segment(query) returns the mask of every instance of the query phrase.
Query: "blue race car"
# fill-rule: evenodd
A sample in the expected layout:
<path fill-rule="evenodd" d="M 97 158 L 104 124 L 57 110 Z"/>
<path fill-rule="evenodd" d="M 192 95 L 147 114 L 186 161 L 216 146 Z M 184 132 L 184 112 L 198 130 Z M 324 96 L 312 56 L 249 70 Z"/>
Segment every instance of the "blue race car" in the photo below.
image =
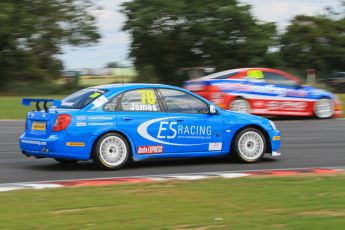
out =
<path fill-rule="evenodd" d="M 250 163 L 259 161 L 267 153 L 277 157 L 280 144 L 280 134 L 272 121 L 261 117 L 222 110 L 207 100 L 182 88 L 157 84 L 114 84 L 87 88 L 79 91 L 65 98 L 61 101 L 50 99 L 23 99 L 22 105 L 29 105 L 33 102 L 36 103 L 36 111 L 28 112 L 25 131 L 19 138 L 20 149 L 24 155 L 39 158 L 53 158 L 62 164 L 70 164 L 91 159 L 101 167 L 109 169 L 118 169 L 131 159 L 138 161 L 153 158 L 184 158 L 209 156 L 218 157 L 230 155 L 235 157 L 244 162 Z M 49 102 L 54 104 L 48 109 Z"/>

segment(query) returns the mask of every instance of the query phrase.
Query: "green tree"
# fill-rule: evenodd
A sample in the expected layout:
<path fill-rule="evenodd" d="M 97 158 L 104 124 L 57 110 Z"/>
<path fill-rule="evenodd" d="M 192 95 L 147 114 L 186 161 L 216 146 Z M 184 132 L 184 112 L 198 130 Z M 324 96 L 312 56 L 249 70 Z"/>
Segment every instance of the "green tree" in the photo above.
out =
<path fill-rule="evenodd" d="M 250 6 L 241 4 L 236 0 L 205 0 L 201 1 L 193 0 L 176 0 L 172 1 L 160 0 L 147 1 L 143 0 L 135 0 L 124 3 L 122 12 L 128 17 L 123 29 L 131 33 L 132 39 L 130 54 L 141 78 L 143 72 L 152 72 L 160 82 L 179 84 L 184 80 L 185 75 L 177 75 L 179 68 L 188 67 L 212 66 L 219 70 L 248 66 L 266 65 L 265 58 L 269 47 L 274 44 L 274 38 L 276 34 L 275 25 L 271 23 L 260 23 L 250 14 Z"/>
<path fill-rule="evenodd" d="M 95 18 L 89 13 L 93 6 L 88 0 L 3 0 L 0 3 L 0 86 L 5 87 L 9 81 L 36 81 L 49 80 L 50 77 L 57 76 L 62 68 L 62 63 L 56 56 L 61 53 L 61 47 L 65 45 L 74 45 L 72 46 L 87 45 L 96 42 L 100 36 L 95 25 Z"/>
<path fill-rule="evenodd" d="M 106 64 L 105 67 L 106 68 L 118 68 L 121 66 L 116 62 L 110 62 Z"/>
<path fill-rule="evenodd" d="M 333 71 L 344 70 L 345 58 L 345 16 L 344 12 L 342 15 L 331 15 L 309 16 L 300 15 L 295 17 L 287 28 L 286 33 L 282 35 L 281 42 L 281 55 L 288 67 L 296 68 L 303 72 L 307 69 L 314 68 L 321 75 Z"/>

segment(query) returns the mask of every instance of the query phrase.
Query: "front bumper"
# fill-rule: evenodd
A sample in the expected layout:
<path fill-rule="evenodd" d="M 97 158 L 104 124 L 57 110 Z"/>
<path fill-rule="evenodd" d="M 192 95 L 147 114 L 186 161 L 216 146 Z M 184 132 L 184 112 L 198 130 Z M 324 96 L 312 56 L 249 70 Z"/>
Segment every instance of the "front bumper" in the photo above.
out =
<path fill-rule="evenodd" d="M 40 138 L 26 137 L 25 133 L 20 136 L 19 141 L 19 145 L 21 150 L 24 155 L 29 156 L 33 156 L 39 158 L 55 158 L 75 160 L 90 160 L 90 151 L 91 147 L 86 140 L 80 140 L 80 138 L 72 137 L 66 138 L 66 135 L 51 135 L 47 138 Z"/>
<path fill-rule="evenodd" d="M 339 118 L 343 116 L 343 106 L 341 102 L 337 100 L 335 100 L 334 103 L 334 116 L 335 118 Z"/>
<path fill-rule="evenodd" d="M 282 154 L 278 152 L 279 147 L 280 149 L 281 143 L 281 138 L 280 131 L 278 130 L 273 130 L 269 132 L 270 139 L 271 145 L 271 152 L 272 156 L 279 156 Z"/>

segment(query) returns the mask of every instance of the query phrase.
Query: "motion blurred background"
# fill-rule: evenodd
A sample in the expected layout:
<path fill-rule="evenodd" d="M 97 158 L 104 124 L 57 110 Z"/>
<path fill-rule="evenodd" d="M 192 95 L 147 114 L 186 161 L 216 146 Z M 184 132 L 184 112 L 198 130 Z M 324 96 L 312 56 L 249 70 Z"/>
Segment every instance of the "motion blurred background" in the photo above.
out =
<path fill-rule="evenodd" d="M 147 1 L 143 0 L 100 0 L 24 0 L 20 1 L 2 0 L 0 4 L 0 77 L 0 109 L 8 108 L 20 101 L 15 96 L 54 96 L 59 98 L 77 89 L 93 85 L 124 82 L 155 82 L 179 85 L 190 77 L 197 77 L 219 71 L 241 67 L 270 67 L 285 70 L 305 80 L 308 72 L 316 72 L 316 82 L 309 82 L 323 88 L 340 93 L 345 92 L 345 0 L 308 0 L 304 1 L 290 0 L 205 0 L 201 1 L 179 0 L 170 1 L 164 0 Z M 15 114 L 8 109 L 0 118 L 17 118 Z"/>

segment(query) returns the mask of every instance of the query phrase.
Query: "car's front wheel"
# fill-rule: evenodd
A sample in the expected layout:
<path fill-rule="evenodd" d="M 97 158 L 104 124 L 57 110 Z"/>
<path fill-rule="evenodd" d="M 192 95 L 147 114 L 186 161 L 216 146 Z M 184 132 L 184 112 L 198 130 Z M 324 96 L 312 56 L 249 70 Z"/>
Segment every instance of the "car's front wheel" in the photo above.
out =
<path fill-rule="evenodd" d="M 108 133 L 99 138 L 96 143 L 94 147 L 93 154 L 93 160 L 97 165 L 107 169 L 117 169 L 122 167 L 128 160 L 130 154 L 130 150 L 129 145 L 126 140 L 123 136 L 117 133 Z"/>
<path fill-rule="evenodd" d="M 326 98 L 322 98 L 315 102 L 314 109 L 315 116 L 320 119 L 322 119 L 331 118 L 334 114 L 334 108 L 333 101 L 330 99 Z"/>
<path fill-rule="evenodd" d="M 236 158 L 243 162 L 248 163 L 253 163 L 259 161 L 264 155 L 267 147 L 266 144 L 266 140 L 262 132 L 254 128 L 247 128 L 245 129 L 240 131 L 235 137 L 232 146 L 232 151 Z"/>

